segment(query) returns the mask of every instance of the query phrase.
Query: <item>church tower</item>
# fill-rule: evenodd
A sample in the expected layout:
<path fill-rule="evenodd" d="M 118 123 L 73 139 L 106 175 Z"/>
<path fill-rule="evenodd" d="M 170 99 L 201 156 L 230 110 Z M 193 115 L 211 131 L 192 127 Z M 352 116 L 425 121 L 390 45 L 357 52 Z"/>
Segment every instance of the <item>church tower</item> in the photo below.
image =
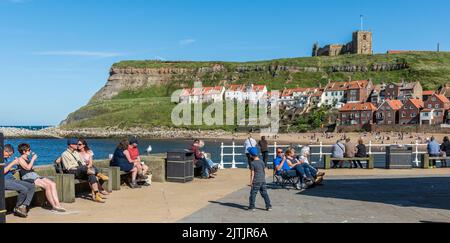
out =
<path fill-rule="evenodd" d="M 372 40 L 373 40 L 372 36 L 372 32 L 368 31 L 357 31 L 353 33 L 353 48 L 352 53 L 355 54 L 371 54 L 373 53 L 373 49 Z"/>

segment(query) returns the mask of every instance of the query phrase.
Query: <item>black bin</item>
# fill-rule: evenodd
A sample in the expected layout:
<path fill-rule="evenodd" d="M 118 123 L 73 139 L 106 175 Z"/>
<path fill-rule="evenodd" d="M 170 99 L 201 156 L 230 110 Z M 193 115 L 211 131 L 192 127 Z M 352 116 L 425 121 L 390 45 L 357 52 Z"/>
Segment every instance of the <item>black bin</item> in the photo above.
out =
<path fill-rule="evenodd" d="M 389 169 L 412 169 L 413 159 L 413 150 L 412 146 L 406 146 L 392 145 L 394 146 L 390 146 L 386 147 L 386 168 Z"/>
<path fill-rule="evenodd" d="M 166 168 L 166 179 L 168 182 L 183 183 L 192 182 L 194 179 L 194 155 L 192 151 L 186 150 L 179 150 L 175 151 L 171 151 L 167 153 Z"/>
<path fill-rule="evenodd" d="M 4 171 L 4 160 L 3 156 L 4 146 L 4 137 L 2 133 L 0 133 L 0 223 L 4 223 L 6 222 L 5 199 L 5 190 Z"/>

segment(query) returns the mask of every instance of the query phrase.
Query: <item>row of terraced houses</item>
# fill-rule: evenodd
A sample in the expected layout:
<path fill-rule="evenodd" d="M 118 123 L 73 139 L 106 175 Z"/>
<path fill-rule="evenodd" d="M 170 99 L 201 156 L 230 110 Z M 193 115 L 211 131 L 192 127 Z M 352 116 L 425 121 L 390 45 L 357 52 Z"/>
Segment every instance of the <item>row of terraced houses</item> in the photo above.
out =
<path fill-rule="evenodd" d="M 427 124 L 431 125 L 450 124 L 450 86 L 446 85 L 435 91 L 424 91 L 419 82 L 384 83 L 376 86 L 371 80 L 360 80 L 345 82 L 329 82 L 325 87 L 284 89 L 280 94 L 279 100 L 281 105 L 287 109 L 309 108 L 326 106 L 338 109 L 340 113 L 338 123 L 344 126 L 387 125 L 423 125 Z M 257 104 L 262 100 L 266 99 L 271 100 L 272 94 L 265 85 L 231 85 L 227 87 L 222 86 L 184 89 L 180 97 L 180 103 L 194 104 L 220 102 L 224 100 L 231 100 L 243 103 Z"/>

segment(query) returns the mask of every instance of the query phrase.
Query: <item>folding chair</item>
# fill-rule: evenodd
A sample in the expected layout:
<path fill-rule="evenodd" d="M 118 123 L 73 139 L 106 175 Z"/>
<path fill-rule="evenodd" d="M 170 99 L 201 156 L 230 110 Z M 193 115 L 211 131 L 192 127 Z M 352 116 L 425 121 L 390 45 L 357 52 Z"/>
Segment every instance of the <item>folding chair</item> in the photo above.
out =
<path fill-rule="evenodd" d="M 280 186 L 284 189 L 285 189 L 290 185 L 295 188 L 296 184 L 297 185 L 300 180 L 300 179 L 296 174 L 287 172 L 288 171 L 284 171 L 280 174 L 275 170 L 274 169 L 273 182 L 274 184 L 278 186 Z"/>

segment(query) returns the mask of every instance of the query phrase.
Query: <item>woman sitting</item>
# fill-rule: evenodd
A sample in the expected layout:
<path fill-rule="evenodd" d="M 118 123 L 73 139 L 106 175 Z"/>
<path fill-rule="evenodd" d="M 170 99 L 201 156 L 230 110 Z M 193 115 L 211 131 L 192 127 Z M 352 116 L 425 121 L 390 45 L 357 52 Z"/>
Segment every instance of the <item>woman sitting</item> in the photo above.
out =
<path fill-rule="evenodd" d="M 67 212 L 61 205 L 58 196 L 56 185 L 54 182 L 47 178 L 39 176 L 33 169 L 35 161 L 39 158 L 36 154 L 32 152 L 29 144 L 21 144 L 18 146 L 18 150 L 21 155 L 18 160 L 21 180 L 32 183 L 46 191 L 44 192 L 48 201 L 52 207 L 52 210 L 59 212 Z M 31 155 L 31 160 L 29 159 Z"/>
<path fill-rule="evenodd" d="M 286 161 L 288 166 L 291 170 L 296 171 L 297 175 L 300 179 L 299 183 L 300 184 L 296 185 L 297 189 L 306 189 L 314 184 L 314 178 L 311 173 L 309 166 L 305 163 L 303 163 L 295 158 L 295 154 L 293 150 L 291 149 L 290 149 L 286 151 L 285 156 Z"/>
<path fill-rule="evenodd" d="M 81 158 L 87 166 L 88 170 L 92 170 L 93 174 L 97 175 L 98 180 L 104 181 L 108 181 L 109 177 L 103 174 L 94 166 L 93 161 L 94 152 L 91 150 L 86 140 L 82 139 L 79 139 L 77 146 L 78 146 L 78 154 L 79 152 Z M 109 194 L 102 186 L 99 182 L 98 187 L 98 188 L 101 194 L 104 195 L 109 195 Z"/>
<path fill-rule="evenodd" d="M 129 146 L 129 141 L 126 139 L 120 142 L 115 151 L 112 159 L 109 166 L 120 167 L 121 171 L 128 173 L 131 173 L 132 178 L 131 179 L 130 187 L 133 189 L 142 187 L 137 184 L 136 178 L 137 180 L 138 170 L 138 169 L 135 164 L 135 161 L 132 160 L 130 154 L 128 150 Z"/>

